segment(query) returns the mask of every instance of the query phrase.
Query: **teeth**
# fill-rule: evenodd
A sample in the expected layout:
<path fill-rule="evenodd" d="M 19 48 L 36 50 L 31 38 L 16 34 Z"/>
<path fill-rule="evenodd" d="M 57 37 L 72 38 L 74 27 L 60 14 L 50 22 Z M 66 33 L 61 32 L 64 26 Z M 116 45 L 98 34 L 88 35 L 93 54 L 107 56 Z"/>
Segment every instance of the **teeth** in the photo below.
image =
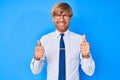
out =
<path fill-rule="evenodd" d="M 60 25 L 64 25 L 64 23 L 59 23 Z"/>

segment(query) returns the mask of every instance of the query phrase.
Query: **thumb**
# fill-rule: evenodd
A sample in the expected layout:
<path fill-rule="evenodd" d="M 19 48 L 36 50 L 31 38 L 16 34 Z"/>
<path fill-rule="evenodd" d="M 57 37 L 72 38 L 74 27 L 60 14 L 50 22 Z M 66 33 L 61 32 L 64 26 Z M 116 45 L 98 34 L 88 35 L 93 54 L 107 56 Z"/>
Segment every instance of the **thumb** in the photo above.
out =
<path fill-rule="evenodd" d="M 41 44 L 40 40 L 37 40 L 38 46 L 41 46 Z"/>
<path fill-rule="evenodd" d="M 86 36 L 85 33 L 82 37 L 82 42 L 86 42 Z"/>

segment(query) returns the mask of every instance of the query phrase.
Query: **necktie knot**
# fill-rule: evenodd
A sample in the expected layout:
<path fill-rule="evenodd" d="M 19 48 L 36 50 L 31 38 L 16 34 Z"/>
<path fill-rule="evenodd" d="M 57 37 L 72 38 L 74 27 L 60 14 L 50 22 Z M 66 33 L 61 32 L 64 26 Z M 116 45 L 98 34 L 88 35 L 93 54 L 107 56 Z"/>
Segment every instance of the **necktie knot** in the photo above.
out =
<path fill-rule="evenodd" d="M 63 38 L 64 34 L 59 34 L 61 35 L 60 42 L 60 48 L 65 48 L 64 42 Z"/>
<path fill-rule="evenodd" d="M 64 34 L 63 33 L 59 35 L 61 35 L 61 38 L 63 38 Z"/>

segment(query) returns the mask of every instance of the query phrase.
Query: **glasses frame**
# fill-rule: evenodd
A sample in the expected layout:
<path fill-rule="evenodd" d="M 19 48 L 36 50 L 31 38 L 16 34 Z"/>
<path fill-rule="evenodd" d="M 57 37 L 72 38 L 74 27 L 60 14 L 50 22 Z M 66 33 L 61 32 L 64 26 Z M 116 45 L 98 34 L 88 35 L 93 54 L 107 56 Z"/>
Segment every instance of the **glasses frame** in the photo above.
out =
<path fill-rule="evenodd" d="M 62 17 L 66 20 L 68 20 L 72 17 L 69 15 L 54 15 L 53 17 L 58 20 Z"/>

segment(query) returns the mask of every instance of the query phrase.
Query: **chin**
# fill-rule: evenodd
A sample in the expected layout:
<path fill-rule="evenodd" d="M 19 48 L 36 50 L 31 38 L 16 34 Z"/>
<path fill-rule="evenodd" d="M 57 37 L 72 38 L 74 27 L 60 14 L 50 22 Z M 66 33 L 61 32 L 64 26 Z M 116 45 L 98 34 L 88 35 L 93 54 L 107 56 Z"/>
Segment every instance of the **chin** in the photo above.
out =
<path fill-rule="evenodd" d="M 62 30 L 60 31 L 63 32 L 67 31 L 67 29 L 66 29 Z"/>

